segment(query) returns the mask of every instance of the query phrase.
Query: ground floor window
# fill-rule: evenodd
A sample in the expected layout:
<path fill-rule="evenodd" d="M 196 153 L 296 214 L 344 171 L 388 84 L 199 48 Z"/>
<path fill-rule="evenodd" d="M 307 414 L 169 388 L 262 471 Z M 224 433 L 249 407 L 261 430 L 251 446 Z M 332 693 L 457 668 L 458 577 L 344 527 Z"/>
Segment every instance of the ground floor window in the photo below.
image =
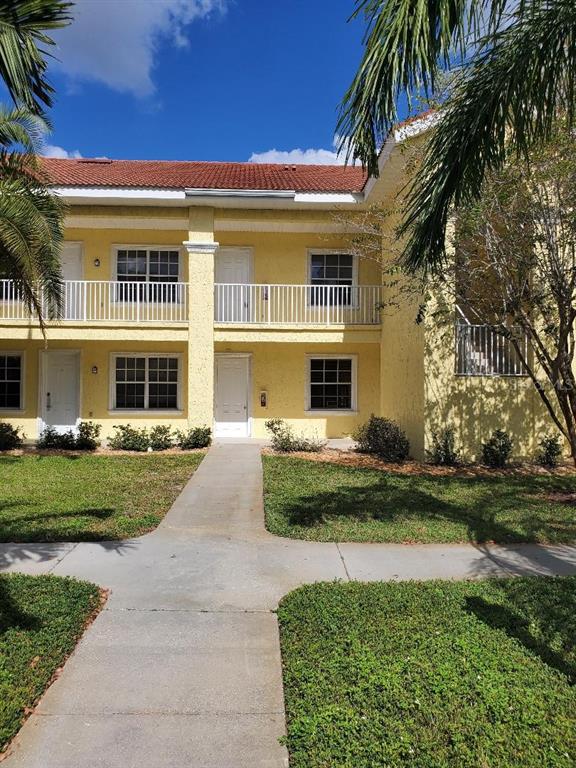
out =
<path fill-rule="evenodd" d="M 23 379 L 22 372 L 22 354 L 18 353 L 12 353 L 0 352 L 0 409 L 17 410 L 22 409 L 22 383 Z"/>
<path fill-rule="evenodd" d="M 176 356 L 136 355 L 138 356 L 119 355 L 114 357 L 113 407 L 117 409 L 156 410 L 177 410 L 179 406 L 180 370 L 180 359 Z"/>
<path fill-rule="evenodd" d="M 331 356 L 333 357 L 310 357 L 308 374 L 309 398 L 308 406 L 309 410 L 355 410 L 355 361 L 353 357 Z"/>

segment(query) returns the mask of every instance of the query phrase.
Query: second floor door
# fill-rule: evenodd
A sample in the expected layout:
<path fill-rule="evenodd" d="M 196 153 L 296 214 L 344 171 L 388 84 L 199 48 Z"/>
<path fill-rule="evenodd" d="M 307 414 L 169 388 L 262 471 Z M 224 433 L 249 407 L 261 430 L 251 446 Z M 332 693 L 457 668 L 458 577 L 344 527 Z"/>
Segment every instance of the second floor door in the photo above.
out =
<path fill-rule="evenodd" d="M 250 322 L 254 300 L 250 283 L 252 254 L 249 248 L 231 248 L 225 247 L 218 250 L 215 261 L 215 321 L 223 323 L 234 322 Z"/>

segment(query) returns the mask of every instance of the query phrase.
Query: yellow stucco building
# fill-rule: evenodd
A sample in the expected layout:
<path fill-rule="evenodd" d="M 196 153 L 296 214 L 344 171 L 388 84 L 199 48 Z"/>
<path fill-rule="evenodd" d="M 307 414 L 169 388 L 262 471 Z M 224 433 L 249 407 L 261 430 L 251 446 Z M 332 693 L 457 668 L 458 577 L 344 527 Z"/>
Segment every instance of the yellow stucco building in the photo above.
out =
<path fill-rule="evenodd" d="M 284 418 L 301 431 L 325 437 L 347 436 L 373 413 L 395 418 L 408 434 L 415 458 L 422 458 L 433 431 L 449 421 L 458 427 L 465 452 L 472 457 L 491 429 L 502 425 L 511 431 L 520 455 L 532 451 L 543 413 L 526 378 L 487 364 L 482 349 L 472 349 L 472 369 L 461 371 L 461 345 L 440 340 L 432 321 L 417 327 L 413 306 L 383 315 L 380 308 L 386 299 L 379 264 L 349 254 L 349 234 L 336 211 L 353 211 L 376 201 L 392 201 L 401 188 L 400 134 L 393 135 L 382 150 L 380 178 L 369 179 L 356 167 L 91 160 L 45 160 L 55 190 L 70 203 L 62 259 L 65 286 L 64 317 L 48 326 L 46 342 L 37 323 L 19 301 L 16 286 L 0 280 L 0 419 L 21 426 L 32 441 L 48 424 L 62 430 L 88 419 L 101 423 L 106 438 L 116 424 L 210 425 L 220 437 L 264 437 L 267 418 Z"/>

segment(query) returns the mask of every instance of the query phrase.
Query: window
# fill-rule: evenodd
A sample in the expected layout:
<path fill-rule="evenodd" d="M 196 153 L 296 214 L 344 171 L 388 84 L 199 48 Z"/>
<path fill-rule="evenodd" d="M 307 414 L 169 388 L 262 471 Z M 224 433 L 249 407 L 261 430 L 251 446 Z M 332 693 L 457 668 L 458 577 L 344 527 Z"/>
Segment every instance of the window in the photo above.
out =
<path fill-rule="evenodd" d="M 174 356 L 161 356 L 141 355 L 139 356 L 116 356 L 114 366 L 114 408 L 118 409 L 157 410 L 167 409 L 172 410 L 178 410 L 179 380 L 179 358 Z"/>
<path fill-rule="evenodd" d="M 22 390 L 23 374 L 22 354 L 18 353 L 0 353 L 0 409 L 18 410 L 22 408 Z"/>
<path fill-rule="evenodd" d="M 180 293 L 180 286 L 175 285 L 179 278 L 180 255 L 178 250 L 170 249 L 122 248 L 117 250 L 116 259 L 116 273 L 117 281 L 128 285 L 117 286 L 117 301 L 175 302 L 181 300 Z"/>
<path fill-rule="evenodd" d="M 309 358 L 309 410 L 353 410 L 355 406 L 354 400 L 355 374 L 354 358 L 350 357 L 339 357 L 317 358 Z"/>
<path fill-rule="evenodd" d="M 350 306 L 353 302 L 353 292 L 355 265 L 353 256 L 349 254 L 337 253 L 311 253 L 310 258 L 310 284 L 315 287 L 310 290 L 310 305 L 315 306 L 337 305 Z"/>

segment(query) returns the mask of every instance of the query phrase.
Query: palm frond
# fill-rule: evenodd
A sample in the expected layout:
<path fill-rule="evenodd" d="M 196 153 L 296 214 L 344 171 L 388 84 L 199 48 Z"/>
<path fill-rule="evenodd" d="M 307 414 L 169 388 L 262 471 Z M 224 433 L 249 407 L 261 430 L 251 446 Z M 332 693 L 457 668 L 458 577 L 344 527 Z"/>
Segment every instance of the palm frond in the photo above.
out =
<path fill-rule="evenodd" d="M 60 260 L 60 253 L 64 235 L 64 223 L 65 203 L 43 185 L 42 173 L 33 156 L 2 152 L 0 156 L 0 272 L 2 276 L 17 282 L 28 307 L 37 313 L 43 327 L 46 315 L 49 319 L 60 315 L 62 302 L 62 282 Z M 44 303 L 39 299 L 42 293 Z"/>
<path fill-rule="evenodd" d="M 24 105 L 34 113 L 41 114 L 44 108 L 52 105 L 53 90 L 46 77 L 47 59 L 51 54 L 46 50 L 55 44 L 47 32 L 66 26 L 71 20 L 70 10 L 73 4 L 64 0 L 0 0 L 0 76 L 15 103 Z"/>
<path fill-rule="evenodd" d="M 574 124 L 574 100 L 576 96 L 576 3 L 572 0 L 542 0 L 510 26 L 499 32 L 490 48 L 478 57 L 452 96 L 431 138 L 422 166 L 416 176 L 408 198 L 407 213 L 400 234 L 408 237 L 404 260 L 410 269 L 437 269 L 445 258 L 445 233 L 452 206 L 468 205 L 479 197 L 487 171 L 502 168 L 510 146 L 526 157 L 530 149 L 549 138 L 558 115 L 563 114 L 569 127 Z"/>
<path fill-rule="evenodd" d="M 34 152 L 39 149 L 45 136 L 48 132 L 49 126 L 45 118 L 31 112 L 27 108 L 20 106 L 9 109 L 0 104 L 0 147 L 5 149 L 18 144 L 27 152 Z"/>
<path fill-rule="evenodd" d="M 476 51 L 490 45 L 498 30 L 516 18 L 522 17 L 538 4 L 540 0 L 358 0 L 353 17 L 364 16 L 368 23 L 364 39 L 365 51 L 357 73 L 342 102 L 336 132 L 342 138 L 339 150 L 347 152 L 347 159 L 359 159 L 372 175 L 378 175 L 378 152 L 398 118 L 397 106 L 398 96 L 407 95 L 409 106 L 415 97 L 430 97 L 435 91 L 439 75 L 446 71 L 466 66 Z"/>

